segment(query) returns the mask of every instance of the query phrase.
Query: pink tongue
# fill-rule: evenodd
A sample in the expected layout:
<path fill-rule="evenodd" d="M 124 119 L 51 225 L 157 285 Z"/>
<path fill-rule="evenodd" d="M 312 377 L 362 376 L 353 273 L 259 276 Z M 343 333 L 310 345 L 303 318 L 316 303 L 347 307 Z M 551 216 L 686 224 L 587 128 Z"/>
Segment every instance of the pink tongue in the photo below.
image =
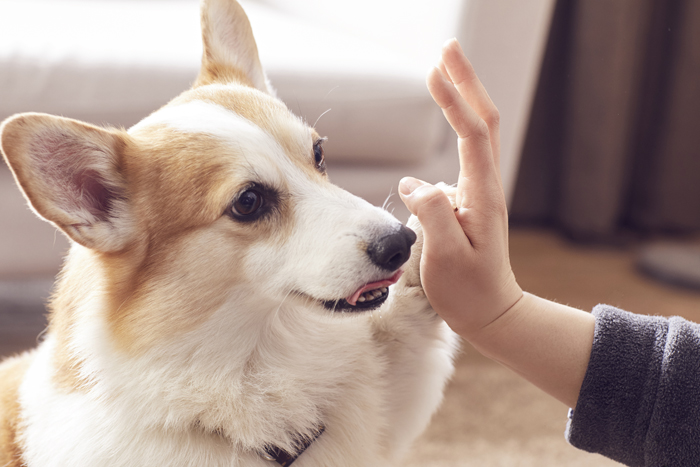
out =
<path fill-rule="evenodd" d="M 367 284 L 360 288 L 349 297 L 345 299 L 351 305 L 355 306 L 360 295 L 366 291 L 371 290 L 377 289 L 389 286 L 397 282 L 403 273 L 403 271 L 399 270 L 394 275 L 387 279 L 370 283 Z"/>

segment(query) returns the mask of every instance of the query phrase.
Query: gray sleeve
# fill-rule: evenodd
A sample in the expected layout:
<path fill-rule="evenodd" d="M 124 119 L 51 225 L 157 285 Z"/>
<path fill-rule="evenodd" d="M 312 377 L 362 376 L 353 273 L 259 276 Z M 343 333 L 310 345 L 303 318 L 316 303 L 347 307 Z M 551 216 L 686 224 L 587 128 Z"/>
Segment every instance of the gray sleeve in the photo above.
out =
<path fill-rule="evenodd" d="M 572 445 L 583 450 L 598 453 L 629 466 L 700 466 L 700 326 L 677 317 L 670 319 L 632 314 L 609 306 L 599 305 L 592 311 L 596 319 L 595 335 L 591 357 L 575 410 L 571 411 L 566 436 Z"/>

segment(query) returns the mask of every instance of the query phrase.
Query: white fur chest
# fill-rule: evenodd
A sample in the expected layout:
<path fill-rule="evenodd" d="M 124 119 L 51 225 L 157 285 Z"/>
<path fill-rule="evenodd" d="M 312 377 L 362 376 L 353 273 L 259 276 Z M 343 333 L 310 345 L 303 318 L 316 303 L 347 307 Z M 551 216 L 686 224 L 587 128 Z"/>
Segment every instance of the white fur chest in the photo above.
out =
<path fill-rule="evenodd" d="M 370 466 L 387 455 L 381 443 L 386 425 L 383 403 L 386 396 L 381 377 L 384 367 L 379 351 L 371 343 L 369 321 L 363 316 L 323 324 L 323 320 L 315 322 L 280 323 L 270 328 L 254 349 L 241 346 L 228 357 L 213 350 L 218 335 L 205 327 L 159 353 L 132 360 L 110 353 L 100 354 L 106 343 L 97 336 L 100 327 L 92 326 L 90 337 L 76 342 L 76 348 L 89 347 L 91 356 L 80 371 L 93 383 L 76 392 L 67 392 L 55 386 L 53 362 L 54 340 L 50 335 L 41 346 L 20 390 L 26 428 L 22 441 L 26 447 L 25 456 L 29 466 L 239 466 L 271 466 L 258 455 L 263 445 L 273 443 L 281 447 L 291 444 L 294 434 L 314 427 L 321 421 L 327 430 L 294 464 L 301 466 Z M 208 352 L 199 354 L 196 344 L 200 334 L 209 340 Z M 314 325 L 313 332 L 301 332 L 293 327 L 306 327 Z M 237 337 L 242 339 L 255 330 L 245 330 Z M 222 344 L 233 336 L 219 336 Z"/>

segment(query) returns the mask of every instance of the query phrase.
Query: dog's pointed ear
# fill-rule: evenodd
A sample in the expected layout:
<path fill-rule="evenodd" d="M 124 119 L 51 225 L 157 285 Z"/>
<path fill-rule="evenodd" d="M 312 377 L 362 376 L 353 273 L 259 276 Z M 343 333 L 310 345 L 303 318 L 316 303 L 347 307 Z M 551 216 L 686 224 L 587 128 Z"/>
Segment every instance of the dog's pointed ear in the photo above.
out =
<path fill-rule="evenodd" d="M 3 154 L 25 196 L 36 213 L 55 225 L 77 243 L 102 252 L 116 252 L 126 247 L 133 237 L 130 209 L 127 202 L 126 183 L 121 170 L 123 152 L 126 146 L 128 137 L 124 132 L 104 129 L 73 120 L 42 114 L 19 114 L 5 121 L 0 128 L 0 145 Z"/>
<path fill-rule="evenodd" d="M 260 62 L 257 47 L 248 18 L 243 9 L 236 0 L 203 0 L 201 8 L 201 18 L 203 42 L 203 48 L 202 67 L 195 86 L 219 82 L 236 82 L 248 85 L 267 93 L 272 93 Z"/>

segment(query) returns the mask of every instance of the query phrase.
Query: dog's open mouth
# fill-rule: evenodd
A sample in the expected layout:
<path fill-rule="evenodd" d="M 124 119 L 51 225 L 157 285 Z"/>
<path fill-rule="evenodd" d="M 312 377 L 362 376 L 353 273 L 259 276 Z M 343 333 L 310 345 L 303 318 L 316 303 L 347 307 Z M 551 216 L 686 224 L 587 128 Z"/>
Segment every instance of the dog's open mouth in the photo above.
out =
<path fill-rule="evenodd" d="M 388 286 L 396 283 L 404 272 L 400 270 L 389 278 L 366 284 L 358 289 L 351 295 L 347 298 L 336 300 L 323 301 L 323 305 L 328 309 L 335 311 L 365 311 L 374 309 L 378 307 L 388 298 L 389 292 Z"/>

